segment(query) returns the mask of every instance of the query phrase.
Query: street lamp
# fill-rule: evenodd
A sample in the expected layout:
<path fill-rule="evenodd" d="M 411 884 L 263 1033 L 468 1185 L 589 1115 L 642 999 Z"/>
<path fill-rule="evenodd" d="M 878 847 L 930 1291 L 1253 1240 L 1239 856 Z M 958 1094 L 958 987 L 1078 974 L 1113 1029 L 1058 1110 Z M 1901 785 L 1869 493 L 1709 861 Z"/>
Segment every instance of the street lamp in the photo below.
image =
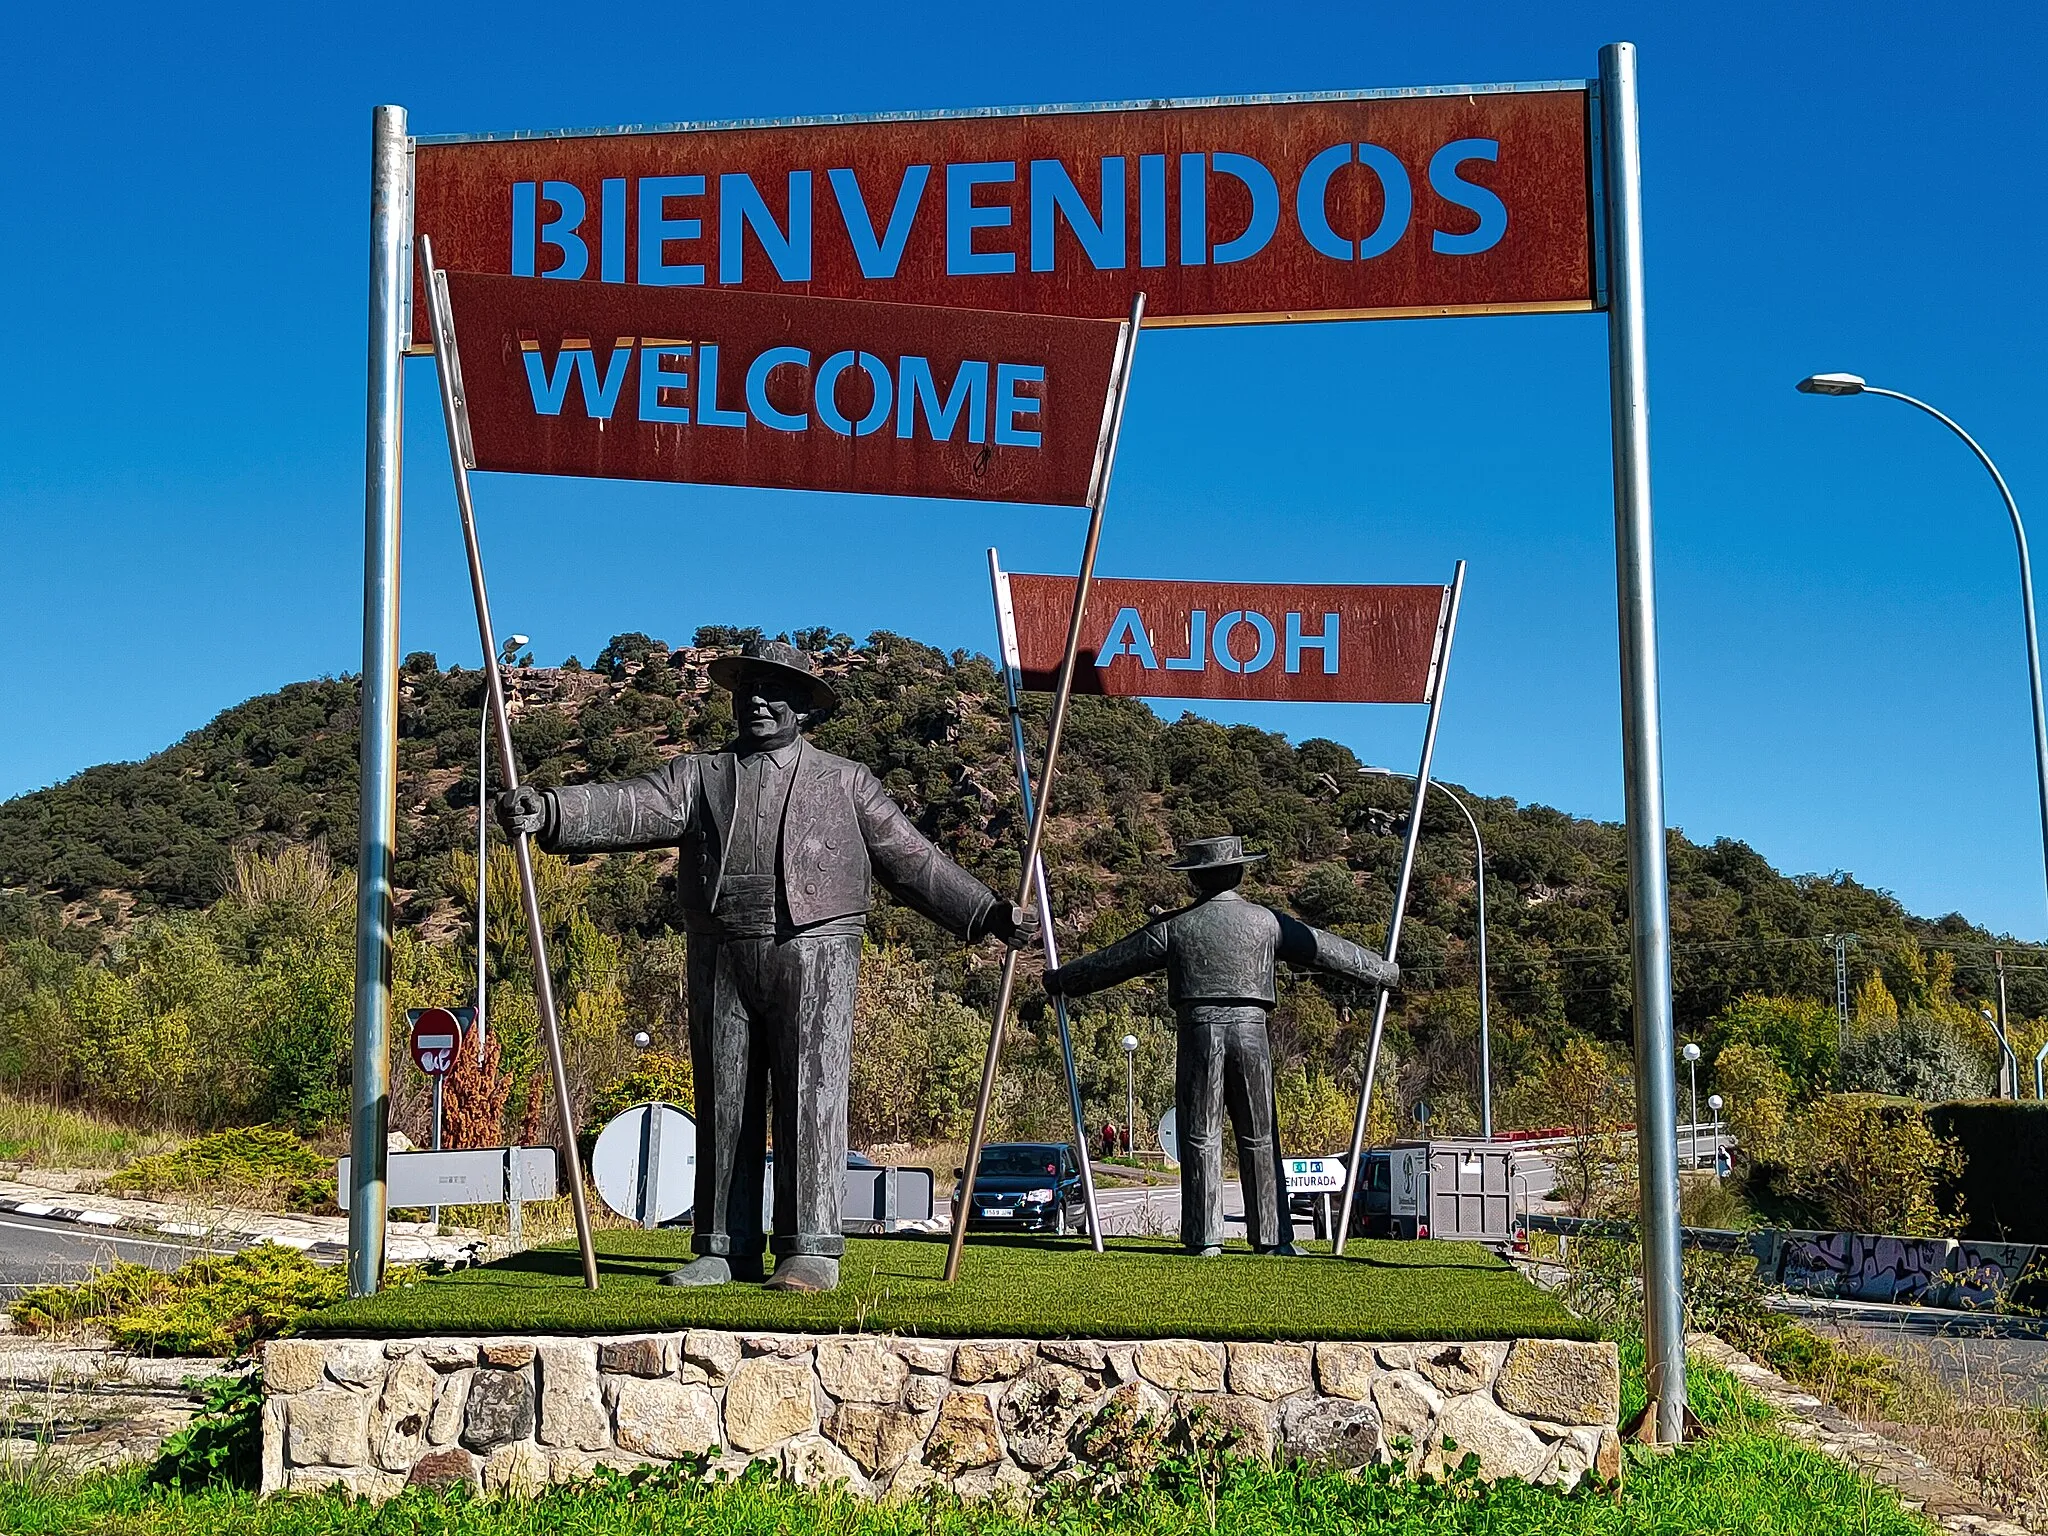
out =
<path fill-rule="evenodd" d="M 2008 512 L 2016 541 L 2034 723 L 2037 782 L 2042 822 L 2044 869 L 2048 869 L 2048 717 L 2044 717 L 2043 690 L 2029 552 L 2021 514 L 2006 482 L 1990 456 L 1957 422 L 1926 402 L 1900 392 L 1869 385 L 1862 377 L 1853 374 L 1834 373 L 1810 375 L 1795 386 L 1803 393 L 1826 395 L 1868 394 L 1893 399 L 1919 409 L 1944 424 L 1962 440 L 1990 474 Z"/>
<path fill-rule="evenodd" d="M 1140 1043 L 1136 1034 L 1125 1034 L 1120 1043 L 1126 1053 L 1127 1065 L 1127 1114 L 1125 1136 L 1126 1150 L 1135 1156 L 1135 1115 L 1134 1062 L 1135 1052 Z"/>
<path fill-rule="evenodd" d="M 1721 1095 L 1717 1093 L 1709 1095 L 1708 1106 L 1713 1117 L 1712 1132 L 1712 1142 L 1717 1182 L 1721 1177 L 1721 1135 L 1719 1129 L 1719 1120 L 1724 1101 Z"/>
<path fill-rule="evenodd" d="M 1432 780 L 1429 787 L 1448 797 L 1464 815 L 1474 843 L 1476 872 L 1475 882 L 1477 934 L 1476 945 L 1479 982 L 1480 1081 L 1482 1138 L 1489 1141 L 1494 1137 L 1491 1092 L 1490 1029 L 1484 850 L 1482 838 L 1475 818 L 1462 798 L 1442 783 Z M 1358 770 L 1362 775 L 1393 777 L 1412 781 L 1412 774 L 1377 766 L 1367 766 Z"/>
<path fill-rule="evenodd" d="M 1697 1170 L 1697 1113 L 1699 1105 L 1697 1090 L 1697 1065 L 1702 1053 L 1698 1044 L 1689 1042 L 1683 1048 L 1681 1054 L 1688 1067 L 1691 1085 L 1690 1092 L 1691 1109 L 1689 1131 L 1689 1160 L 1692 1167 Z"/>
<path fill-rule="evenodd" d="M 489 801 L 488 790 L 490 720 L 489 690 L 486 686 L 480 722 L 477 851 L 476 929 L 478 950 L 473 1029 L 479 1066 L 482 1062 L 487 1032 L 487 1002 L 488 934 L 487 913 Z M 513 634 L 502 640 L 499 655 L 501 665 L 510 667 L 519 650 L 530 642 L 524 634 Z"/>

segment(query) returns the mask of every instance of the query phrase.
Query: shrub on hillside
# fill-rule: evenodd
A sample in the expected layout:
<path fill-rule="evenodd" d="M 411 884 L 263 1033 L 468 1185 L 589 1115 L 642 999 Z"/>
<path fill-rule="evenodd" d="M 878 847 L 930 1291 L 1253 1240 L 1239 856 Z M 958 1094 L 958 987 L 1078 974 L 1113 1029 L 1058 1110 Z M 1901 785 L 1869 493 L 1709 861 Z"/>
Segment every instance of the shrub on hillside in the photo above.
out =
<path fill-rule="evenodd" d="M 1843 1053 L 1838 1081 L 1843 1092 L 1908 1097 L 1931 1103 L 1988 1096 L 1995 1089 L 1996 1071 L 1985 1051 L 1966 1039 L 1948 1022 L 1928 1014 L 1907 1014 L 1893 1024 L 1857 1030 Z"/>
<path fill-rule="evenodd" d="M 107 1190 L 161 1200 L 228 1203 L 304 1212 L 333 1203 L 333 1166 L 288 1130 L 262 1124 L 213 1133 L 174 1151 L 138 1160 L 108 1179 Z"/>
<path fill-rule="evenodd" d="M 1788 1193 L 1812 1206 L 1829 1227 L 1847 1231 L 1923 1236 L 1952 1236 L 1962 1230 L 1966 1218 L 1959 1199 L 1942 1195 L 1960 1182 L 1965 1162 L 1958 1143 L 1934 1134 L 1919 1103 L 1869 1094 L 1834 1094 L 1818 1099 L 1800 1118 L 1788 1137 L 1783 1181 Z"/>

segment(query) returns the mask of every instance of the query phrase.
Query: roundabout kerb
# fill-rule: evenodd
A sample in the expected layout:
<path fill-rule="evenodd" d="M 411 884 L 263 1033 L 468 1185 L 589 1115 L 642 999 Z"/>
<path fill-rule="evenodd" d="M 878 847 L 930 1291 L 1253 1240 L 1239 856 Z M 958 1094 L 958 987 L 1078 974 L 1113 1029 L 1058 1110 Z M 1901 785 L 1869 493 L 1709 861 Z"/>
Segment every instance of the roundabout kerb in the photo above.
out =
<path fill-rule="evenodd" d="M 1135 327 L 1414 316 L 1603 312 L 1608 326 L 1649 1378 L 1658 1440 L 1681 1439 L 1685 1399 L 1676 1197 L 1669 931 L 1652 559 L 1636 61 L 1632 44 L 1603 48 L 1597 79 L 1562 82 L 526 134 L 409 138 L 403 108 L 377 109 L 373 146 L 362 781 L 352 1135 L 358 1185 L 351 1213 L 350 1288 L 372 1293 L 381 1272 L 396 759 L 398 537 L 403 354 L 426 349 L 434 303 L 413 274 L 413 237 L 432 237 L 454 284 L 494 273 L 579 297 L 780 294 L 791 306 L 835 300 L 1105 320 L 1126 315 L 1086 500 L 1091 514 L 1065 663 L 1071 675 Z M 750 378 L 745 410 L 710 393 L 693 425 L 765 435 L 803 430 L 850 463 L 888 462 L 919 446 L 913 413 L 899 414 L 893 441 L 879 391 L 904 389 L 910 360 L 851 349 L 812 411 Z M 634 329 L 599 371 L 595 337 L 528 380 L 567 392 L 569 374 L 616 402 L 620 346 L 684 346 Z M 1023 454 L 1034 399 L 1052 417 L 1048 381 L 1008 376 L 1007 411 L 980 457 Z M 641 357 L 640 427 L 675 441 L 676 387 Z M 472 461 L 446 351 L 441 376 L 459 482 Z M 507 783 L 515 783 L 490 630 L 482 645 Z M 923 395 L 934 450 L 964 390 Z M 1028 898 L 1052 778 L 1050 754 L 1024 865 Z M 485 615 L 481 563 L 461 486 L 480 621 Z M 845 412 L 835 386 L 847 375 L 871 403 Z M 579 1210 L 586 1284 L 598 1278 L 587 1220 Z M 590 465 L 538 472 L 643 473 Z M 557 1064 L 559 1108 L 574 1127 Z M 693 478 L 674 463 L 652 478 Z"/>

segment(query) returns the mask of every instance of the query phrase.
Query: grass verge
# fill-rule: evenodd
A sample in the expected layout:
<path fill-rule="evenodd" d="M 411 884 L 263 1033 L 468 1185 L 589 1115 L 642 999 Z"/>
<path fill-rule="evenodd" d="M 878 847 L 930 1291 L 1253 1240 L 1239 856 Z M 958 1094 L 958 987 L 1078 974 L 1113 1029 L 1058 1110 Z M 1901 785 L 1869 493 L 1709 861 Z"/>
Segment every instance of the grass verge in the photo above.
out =
<path fill-rule="evenodd" d="M 181 1139 L 169 1132 L 140 1130 L 109 1119 L 32 1100 L 0 1095 L 0 1162 L 56 1169 L 111 1169 L 121 1167 L 136 1159 L 172 1148 Z"/>
<path fill-rule="evenodd" d="M 596 1234 L 602 1290 L 586 1292 L 574 1247 L 557 1245 L 335 1306 L 307 1320 L 305 1332 L 393 1335 L 516 1332 L 619 1332 L 696 1326 L 811 1331 L 872 1330 L 946 1337 L 978 1336 L 1126 1338 L 1451 1340 L 1523 1337 L 1594 1338 L 1598 1331 L 1496 1258 L 1465 1243 L 1355 1241 L 1341 1262 L 1324 1253 L 1292 1258 L 1259 1257 L 1241 1248 L 1211 1261 L 1190 1260 L 1169 1239 L 1113 1238 L 1105 1255 L 1094 1256 L 1083 1239 L 980 1238 L 968 1247 L 959 1285 L 943 1283 L 944 1238 L 851 1239 L 837 1292 L 812 1295 L 772 1292 L 747 1283 L 696 1289 L 662 1288 L 659 1277 L 690 1257 L 683 1233 L 624 1230 Z"/>

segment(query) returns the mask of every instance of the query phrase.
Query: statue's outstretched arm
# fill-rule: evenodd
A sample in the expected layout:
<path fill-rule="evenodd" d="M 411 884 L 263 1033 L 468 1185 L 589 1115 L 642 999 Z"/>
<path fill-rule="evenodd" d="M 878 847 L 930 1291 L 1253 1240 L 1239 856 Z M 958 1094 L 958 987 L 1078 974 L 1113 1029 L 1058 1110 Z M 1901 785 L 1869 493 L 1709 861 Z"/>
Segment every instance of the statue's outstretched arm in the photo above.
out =
<path fill-rule="evenodd" d="M 1044 974 L 1044 983 L 1049 994 L 1067 996 L 1086 995 L 1165 967 L 1169 952 L 1169 938 L 1164 924 L 1153 923 L 1100 950 L 1080 957 Z"/>
<path fill-rule="evenodd" d="M 1389 986 L 1398 984 L 1401 969 L 1377 953 L 1340 936 L 1321 930 L 1283 913 L 1276 913 L 1281 929 L 1278 957 L 1292 965 L 1315 969 L 1367 983 Z"/>
<path fill-rule="evenodd" d="M 980 881 L 952 861 L 916 827 L 871 773 L 862 772 L 855 786 L 855 805 L 874 874 L 893 896 L 961 938 L 975 940 L 993 934 L 1007 938 L 1015 917 L 1009 904 L 1002 901 Z"/>
<path fill-rule="evenodd" d="M 682 839 L 694 811 L 700 782 L 699 761 L 694 754 L 683 754 L 645 775 L 611 783 L 567 786 L 547 791 L 551 814 L 541 843 L 548 851 L 565 854 L 640 850 L 674 845 Z"/>

